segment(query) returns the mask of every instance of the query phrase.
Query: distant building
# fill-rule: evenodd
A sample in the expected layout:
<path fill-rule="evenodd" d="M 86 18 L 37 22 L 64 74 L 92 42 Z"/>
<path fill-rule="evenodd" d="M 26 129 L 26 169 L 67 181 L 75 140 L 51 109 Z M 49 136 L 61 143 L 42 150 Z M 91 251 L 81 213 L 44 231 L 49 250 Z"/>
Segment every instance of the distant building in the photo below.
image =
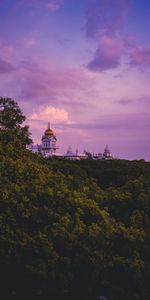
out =
<path fill-rule="evenodd" d="M 39 145 L 31 145 L 30 150 L 35 153 L 41 153 L 44 157 L 48 157 L 53 156 L 56 154 L 56 149 L 58 149 L 57 145 L 56 147 L 57 139 L 53 131 L 50 127 L 50 123 L 48 123 L 48 127 L 45 131 L 43 137 L 42 135 L 41 144 Z"/>
<path fill-rule="evenodd" d="M 47 157 L 55 155 L 56 151 L 57 148 L 58 150 L 58 147 L 56 145 L 57 140 L 56 136 L 55 136 L 53 131 L 50 127 L 50 123 L 48 123 L 48 127 L 45 131 L 44 135 L 42 137 L 41 142 L 42 140 L 41 148 L 41 152 L 43 156 Z"/>
<path fill-rule="evenodd" d="M 106 146 L 103 153 L 103 159 L 108 160 L 114 159 L 113 158 L 111 152 L 109 149 L 108 145 L 106 145 Z"/>
<path fill-rule="evenodd" d="M 72 160 L 77 160 L 84 159 L 88 158 L 86 154 L 84 153 L 82 154 L 78 152 L 78 149 L 75 150 L 77 151 L 73 152 L 71 146 L 69 146 L 65 154 L 64 153 L 64 158 Z"/>
<path fill-rule="evenodd" d="M 68 159 L 73 160 L 78 160 L 90 158 L 90 159 L 99 160 L 109 160 L 113 159 L 113 157 L 109 149 L 108 145 L 106 145 L 106 146 L 103 153 L 92 153 L 84 151 L 83 153 L 79 153 L 78 149 L 74 152 L 71 147 L 70 145 L 67 150 L 64 154 L 60 154 L 56 153 L 57 148 L 58 150 L 57 144 L 57 140 L 56 135 L 55 135 L 53 130 L 50 127 L 50 123 L 48 123 L 48 127 L 45 131 L 44 134 L 41 139 L 41 144 L 39 145 L 40 144 L 35 145 L 33 144 L 28 148 L 34 153 L 39 153 L 44 157 L 51 157 L 55 156 L 56 157 Z"/>

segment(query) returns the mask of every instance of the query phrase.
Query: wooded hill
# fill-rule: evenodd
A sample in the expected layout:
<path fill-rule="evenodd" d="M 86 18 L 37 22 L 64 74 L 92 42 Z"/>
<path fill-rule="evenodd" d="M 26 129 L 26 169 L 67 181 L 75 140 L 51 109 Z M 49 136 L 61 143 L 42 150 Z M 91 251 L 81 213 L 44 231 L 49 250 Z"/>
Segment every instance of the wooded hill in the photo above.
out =
<path fill-rule="evenodd" d="M 22 125 L 25 118 L 17 104 L 13 100 L 6 98 L 0 98 L 0 276 L 1 280 L 0 299 L 4 300 L 15 299 L 29 299 L 56 300 L 60 298 L 64 300 L 94 300 L 99 295 L 104 295 L 110 300 L 134 300 L 138 299 L 149 300 L 150 290 L 150 265 L 149 261 L 150 235 L 150 163 L 142 161 L 123 161 L 119 160 L 107 161 L 95 161 L 91 160 L 75 161 L 62 160 L 53 158 L 45 159 L 38 155 L 30 153 L 25 146 L 31 142 L 28 127 Z"/>

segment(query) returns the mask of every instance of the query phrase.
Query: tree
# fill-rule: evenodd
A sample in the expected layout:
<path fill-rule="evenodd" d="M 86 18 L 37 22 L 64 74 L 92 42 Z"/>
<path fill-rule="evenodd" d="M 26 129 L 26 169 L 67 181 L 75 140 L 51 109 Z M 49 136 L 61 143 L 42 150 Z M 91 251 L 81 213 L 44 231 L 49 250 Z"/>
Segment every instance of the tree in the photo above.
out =
<path fill-rule="evenodd" d="M 25 120 L 26 119 L 17 103 L 18 102 L 16 102 L 10 98 L 6 98 L 0 97 L 0 128 L 3 129 L 14 129 L 21 125 Z"/>
<path fill-rule="evenodd" d="M 6 98 L 0 97 L 0 153 L 5 153 L 10 155 L 14 155 L 17 151 L 19 153 L 21 150 L 25 150 L 27 145 L 28 145 L 33 141 L 30 139 L 30 135 L 28 126 L 22 126 L 22 124 L 25 120 L 26 119 L 17 103 L 13 100 L 9 98 Z"/>
<path fill-rule="evenodd" d="M 46 159 L 28 151 L 25 147 L 29 141 L 29 132 L 27 126 L 21 127 L 25 119 L 17 103 L 7 98 L 0 98 L 0 276 L 1 280 L 0 299 L 9 300 L 28 299 L 56 300 L 60 299 L 65 300 L 87 300 L 96 299 L 96 295 L 104 295 L 112 300 L 135 300 L 140 299 L 149 300 L 149 287 L 150 269 L 149 256 L 150 234 L 150 163 L 138 161 L 96 161 L 92 160 L 68 161 L 55 158 Z"/>

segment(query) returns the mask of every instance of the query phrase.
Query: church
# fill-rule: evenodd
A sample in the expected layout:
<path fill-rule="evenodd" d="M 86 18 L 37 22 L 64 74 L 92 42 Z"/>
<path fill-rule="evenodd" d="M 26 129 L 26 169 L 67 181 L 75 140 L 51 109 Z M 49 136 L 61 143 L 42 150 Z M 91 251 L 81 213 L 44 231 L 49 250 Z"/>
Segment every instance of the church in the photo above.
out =
<path fill-rule="evenodd" d="M 53 131 L 50 127 L 50 123 L 48 123 L 48 127 L 45 131 L 44 134 L 41 139 L 41 144 L 33 145 L 33 143 L 30 147 L 30 150 L 34 153 L 41 153 L 44 157 L 48 157 L 53 156 L 56 154 L 56 149 L 58 149 L 58 147 L 56 145 L 57 139 Z"/>
<path fill-rule="evenodd" d="M 57 140 L 56 136 L 54 132 L 50 127 L 50 123 L 48 123 L 48 126 L 43 135 L 41 139 L 41 144 L 37 144 L 37 145 L 32 144 L 29 148 L 33 153 L 39 153 L 44 157 L 46 158 L 51 157 L 55 157 L 64 158 L 72 160 L 78 160 L 92 158 L 90 159 L 98 160 L 102 159 L 105 160 L 109 160 L 113 159 L 113 155 L 112 157 L 111 152 L 109 149 L 107 144 L 106 146 L 103 153 L 93 154 L 90 153 L 86 151 L 82 152 L 84 153 L 79 153 L 78 149 L 74 152 L 71 147 L 70 145 L 67 150 L 64 154 L 58 154 L 57 151 L 58 147 L 57 144 Z"/>

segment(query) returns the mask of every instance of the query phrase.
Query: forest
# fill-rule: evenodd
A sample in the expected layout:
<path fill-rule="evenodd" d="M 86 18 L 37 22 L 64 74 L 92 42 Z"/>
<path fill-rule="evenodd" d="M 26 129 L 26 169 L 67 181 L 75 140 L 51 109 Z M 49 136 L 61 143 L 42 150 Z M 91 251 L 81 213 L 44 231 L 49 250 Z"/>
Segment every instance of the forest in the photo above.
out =
<path fill-rule="evenodd" d="M 44 158 L 39 154 L 33 154 L 26 148 L 32 141 L 28 126 L 23 125 L 26 118 L 17 103 L 13 99 L 0 97 L 0 276 L 1 280 L 0 299 L 5 300 L 18 299 L 67 300 L 95 300 L 99 295 L 103 295 L 109 300 L 134 300 L 138 299 L 149 300 L 150 296 L 150 204 L 150 163 L 143 160 L 136 161 L 121 160 L 103 161 L 97 161 L 90 159 L 78 161 L 72 161 L 54 158 Z"/>

